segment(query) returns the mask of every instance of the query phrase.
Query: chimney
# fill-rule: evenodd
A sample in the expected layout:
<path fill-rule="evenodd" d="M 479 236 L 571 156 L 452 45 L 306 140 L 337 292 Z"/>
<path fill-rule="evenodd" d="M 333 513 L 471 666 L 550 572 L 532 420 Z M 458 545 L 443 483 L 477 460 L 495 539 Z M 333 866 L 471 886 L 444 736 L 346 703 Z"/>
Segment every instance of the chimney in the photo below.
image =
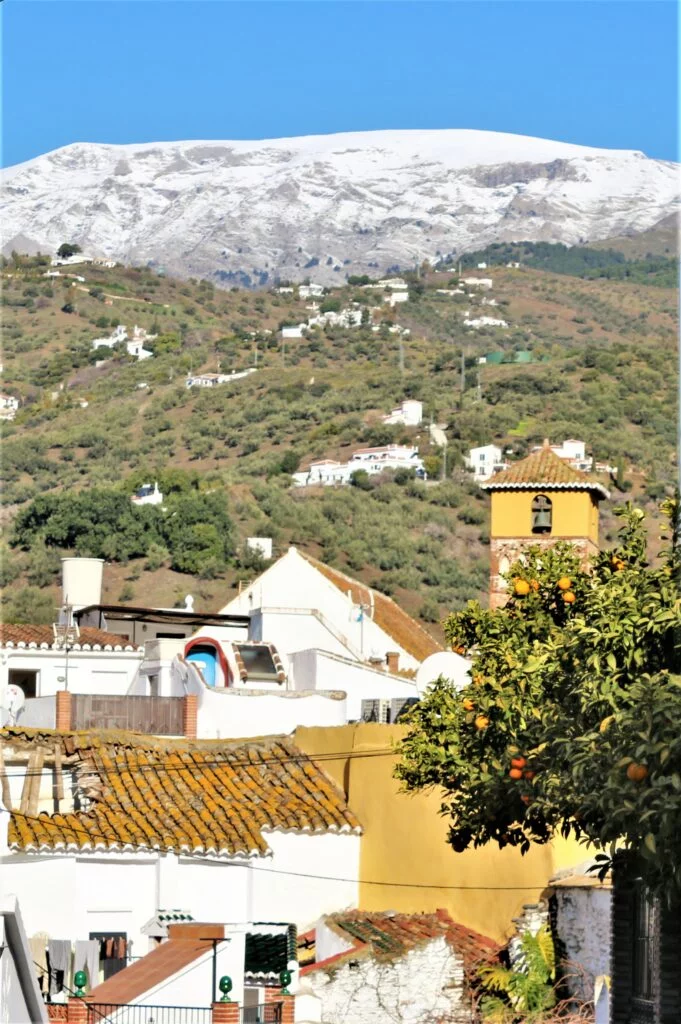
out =
<path fill-rule="evenodd" d="M 399 652 L 390 651 L 386 653 L 387 671 L 391 674 L 397 674 L 399 670 Z"/>

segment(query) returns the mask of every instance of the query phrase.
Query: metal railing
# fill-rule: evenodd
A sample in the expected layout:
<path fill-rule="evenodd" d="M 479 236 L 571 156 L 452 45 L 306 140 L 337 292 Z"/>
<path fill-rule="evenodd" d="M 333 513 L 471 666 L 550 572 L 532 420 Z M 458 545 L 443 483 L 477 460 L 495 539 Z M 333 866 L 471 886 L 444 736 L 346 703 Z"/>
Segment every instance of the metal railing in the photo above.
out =
<path fill-rule="evenodd" d="M 210 1007 L 159 1006 L 120 1004 L 88 1003 L 88 1024 L 212 1024 L 212 1011 Z"/>
<path fill-rule="evenodd" d="M 282 1017 L 282 1003 L 270 1003 L 268 1004 L 263 1004 L 253 1007 L 242 1007 L 240 1011 L 240 1020 L 241 1024 L 280 1024 Z"/>

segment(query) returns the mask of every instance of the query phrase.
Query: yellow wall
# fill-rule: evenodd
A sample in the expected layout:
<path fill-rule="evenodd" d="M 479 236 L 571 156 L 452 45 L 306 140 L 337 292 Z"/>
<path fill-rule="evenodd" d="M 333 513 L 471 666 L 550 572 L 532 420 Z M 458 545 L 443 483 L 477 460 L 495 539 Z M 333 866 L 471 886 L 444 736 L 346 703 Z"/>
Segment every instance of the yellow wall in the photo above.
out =
<path fill-rule="evenodd" d="M 405 912 L 428 912 L 443 907 L 460 923 L 502 942 L 512 933 L 512 918 L 520 912 L 523 903 L 535 902 L 556 870 L 582 863 L 589 853 L 575 842 L 561 840 L 558 845 L 534 846 L 524 858 L 516 849 L 499 850 L 496 844 L 456 854 L 447 843 L 447 819 L 439 814 L 440 798 L 438 792 L 403 794 L 392 774 L 396 758 L 391 749 L 405 732 L 405 727 L 363 723 L 332 728 L 297 728 L 294 742 L 310 755 L 340 755 L 319 763 L 344 789 L 349 805 L 363 825 L 360 861 L 360 908 L 367 910 L 395 910 Z M 472 887 L 465 891 L 450 887 Z"/>
<path fill-rule="evenodd" d="M 552 502 L 553 509 L 552 530 L 550 535 L 532 535 L 531 507 L 533 499 L 541 491 L 491 491 L 491 536 L 495 538 L 542 537 L 571 538 L 575 537 L 588 538 L 598 544 L 598 506 L 591 493 L 584 491 L 549 491 L 545 492 Z"/>

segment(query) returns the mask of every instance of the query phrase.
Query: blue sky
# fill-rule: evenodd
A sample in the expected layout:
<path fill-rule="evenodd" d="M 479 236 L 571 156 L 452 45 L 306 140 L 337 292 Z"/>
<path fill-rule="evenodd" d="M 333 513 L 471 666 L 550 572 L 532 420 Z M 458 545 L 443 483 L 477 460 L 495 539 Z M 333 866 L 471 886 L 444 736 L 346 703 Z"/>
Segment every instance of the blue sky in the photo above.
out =
<path fill-rule="evenodd" d="M 180 139 L 258 138 L 384 128 L 477 128 L 541 136 L 596 146 L 639 149 L 654 157 L 677 160 L 677 8 L 674 0 L 533 0 L 422 0 L 337 2 L 333 0 L 248 0 L 3 0 L 3 165 L 10 165 L 71 142 L 135 142 Z"/>

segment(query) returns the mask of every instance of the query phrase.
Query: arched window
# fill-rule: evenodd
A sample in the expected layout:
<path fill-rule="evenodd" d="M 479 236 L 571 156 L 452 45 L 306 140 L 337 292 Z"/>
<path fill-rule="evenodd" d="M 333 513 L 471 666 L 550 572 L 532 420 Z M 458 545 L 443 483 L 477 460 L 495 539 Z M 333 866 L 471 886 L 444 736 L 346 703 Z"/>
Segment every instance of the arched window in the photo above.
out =
<path fill-rule="evenodd" d="M 552 502 L 546 495 L 537 495 L 532 502 L 532 534 L 547 534 L 551 533 L 552 525 Z"/>

